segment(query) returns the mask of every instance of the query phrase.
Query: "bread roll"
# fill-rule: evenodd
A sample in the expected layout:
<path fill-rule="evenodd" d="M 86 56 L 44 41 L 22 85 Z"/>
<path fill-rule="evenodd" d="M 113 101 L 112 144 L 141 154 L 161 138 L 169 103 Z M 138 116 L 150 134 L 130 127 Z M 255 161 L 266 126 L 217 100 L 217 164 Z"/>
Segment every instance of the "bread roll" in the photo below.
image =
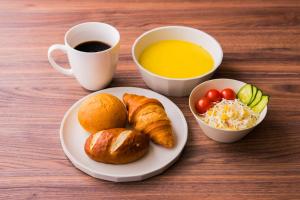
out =
<path fill-rule="evenodd" d="M 83 102 L 80 107 L 78 113 L 78 118 L 79 122 L 84 129 L 90 133 L 95 133 L 102 130 L 114 128 L 120 128 L 125 127 L 127 115 L 126 109 L 123 103 L 116 97 L 110 94 L 101 93 L 90 97 Z"/>
<path fill-rule="evenodd" d="M 131 130 L 123 128 L 114 128 L 116 129 L 103 130 L 94 134 L 91 134 L 87 139 L 85 145 L 85 151 L 90 158 L 96 161 L 105 163 L 116 164 L 123 164 L 135 161 L 139 159 L 145 155 L 148 151 L 149 147 L 149 140 L 148 136 L 140 132 L 135 130 Z"/>

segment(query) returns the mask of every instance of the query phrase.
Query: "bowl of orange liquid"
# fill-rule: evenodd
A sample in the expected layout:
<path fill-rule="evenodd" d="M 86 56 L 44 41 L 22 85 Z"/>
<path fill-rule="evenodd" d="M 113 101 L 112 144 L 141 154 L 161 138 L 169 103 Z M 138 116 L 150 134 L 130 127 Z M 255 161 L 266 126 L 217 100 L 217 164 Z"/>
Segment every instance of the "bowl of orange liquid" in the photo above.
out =
<path fill-rule="evenodd" d="M 220 65 L 223 57 L 223 52 L 221 47 L 217 40 L 205 32 L 193 28 L 181 26 L 167 26 L 153 29 L 144 33 L 135 40 L 132 49 L 132 57 L 144 81 L 151 89 L 168 96 L 188 96 L 194 87 L 200 83 L 209 79 Z"/>

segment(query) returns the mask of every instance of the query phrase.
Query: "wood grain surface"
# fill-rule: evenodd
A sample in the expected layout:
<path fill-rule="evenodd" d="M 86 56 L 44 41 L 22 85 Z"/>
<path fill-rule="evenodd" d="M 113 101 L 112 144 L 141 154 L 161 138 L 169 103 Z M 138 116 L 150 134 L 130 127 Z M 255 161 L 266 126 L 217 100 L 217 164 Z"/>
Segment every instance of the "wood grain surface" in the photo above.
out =
<path fill-rule="evenodd" d="M 0 199 L 215 199 L 300 199 L 300 7 L 300 2 L 289 0 L 261 1 L 263 0 L 231 1 L 210 0 L 202 1 L 139 1 L 135 0 L 129 1 L 11 1 L 0 1 Z M 122 86 L 131 86 L 147 88 L 136 69 L 131 57 L 130 49 L 135 39 L 142 33 L 152 28 L 167 25 L 182 25 L 191 26 L 205 31 L 216 37 L 223 47 L 224 60 L 214 78 L 225 77 L 241 80 L 257 85 L 271 96 L 268 114 L 264 122 L 243 140 L 232 144 L 221 144 L 208 139 L 199 128 L 188 107 L 188 98 L 171 98 L 183 111 L 189 126 L 189 140 L 181 158 L 165 173 L 141 182 L 125 183 L 113 183 L 92 178 L 73 167 L 62 151 L 59 138 L 59 130 L 61 119 L 69 107 L 76 101 L 89 93 L 80 87 L 74 78 L 63 76 L 51 67 L 47 59 L 47 49 L 53 43 L 63 43 L 64 33 L 72 26 L 85 21 L 98 21 L 110 23 L 118 28 L 121 34 L 121 48 L 120 61 L 115 76 L 109 87 Z M 55 57 L 62 64 L 67 66 L 67 58 L 58 52 Z"/>

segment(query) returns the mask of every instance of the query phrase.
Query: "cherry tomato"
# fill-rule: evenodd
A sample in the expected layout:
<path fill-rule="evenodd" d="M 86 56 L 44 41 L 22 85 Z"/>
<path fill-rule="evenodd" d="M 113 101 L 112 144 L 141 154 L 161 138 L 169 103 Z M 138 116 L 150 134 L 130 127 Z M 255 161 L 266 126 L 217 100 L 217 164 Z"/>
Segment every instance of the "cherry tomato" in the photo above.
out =
<path fill-rule="evenodd" d="M 206 112 L 207 110 L 213 106 L 213 104 L 207 97 L 203 97 L 197 101 L 195 106 L 198 113 L 202 114 Z"/>
<path fill-rule="evenodd" d="M 217 90 L 215 89 L 211 89 L 206 93 L 205 97 L 207 97 L 210 101 L 215 102 L 220 102 L 222 99 L 221 93 Z"/>
<path fill-rule="evenodd" d="M 222 98 L 226 99 L 227 100 L 234 100 L 236 98 L 236 94 L 235 93 L 232 89 L 228 88 L 224 89 L 221 91 Z"/>

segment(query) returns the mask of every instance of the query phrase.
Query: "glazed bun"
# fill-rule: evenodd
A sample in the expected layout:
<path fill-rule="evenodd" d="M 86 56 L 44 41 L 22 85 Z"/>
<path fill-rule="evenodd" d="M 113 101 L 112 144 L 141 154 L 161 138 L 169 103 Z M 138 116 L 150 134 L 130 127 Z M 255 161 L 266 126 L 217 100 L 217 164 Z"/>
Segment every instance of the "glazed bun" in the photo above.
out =
<path fill-rule="evenodd" d="M 79 122 L 84 129 L 90 133 L 96 133 L 102 130 L 114 128 L 120 128 L 125 127 L 127 114 L 126 109 L 123 103 L 116 97 L 110 94 L 102 93 L 101 94 L 97 94 L 88 98 L 84 101 L 82 103 L 79 109 L 78 114 L 78 118 Z"/>

